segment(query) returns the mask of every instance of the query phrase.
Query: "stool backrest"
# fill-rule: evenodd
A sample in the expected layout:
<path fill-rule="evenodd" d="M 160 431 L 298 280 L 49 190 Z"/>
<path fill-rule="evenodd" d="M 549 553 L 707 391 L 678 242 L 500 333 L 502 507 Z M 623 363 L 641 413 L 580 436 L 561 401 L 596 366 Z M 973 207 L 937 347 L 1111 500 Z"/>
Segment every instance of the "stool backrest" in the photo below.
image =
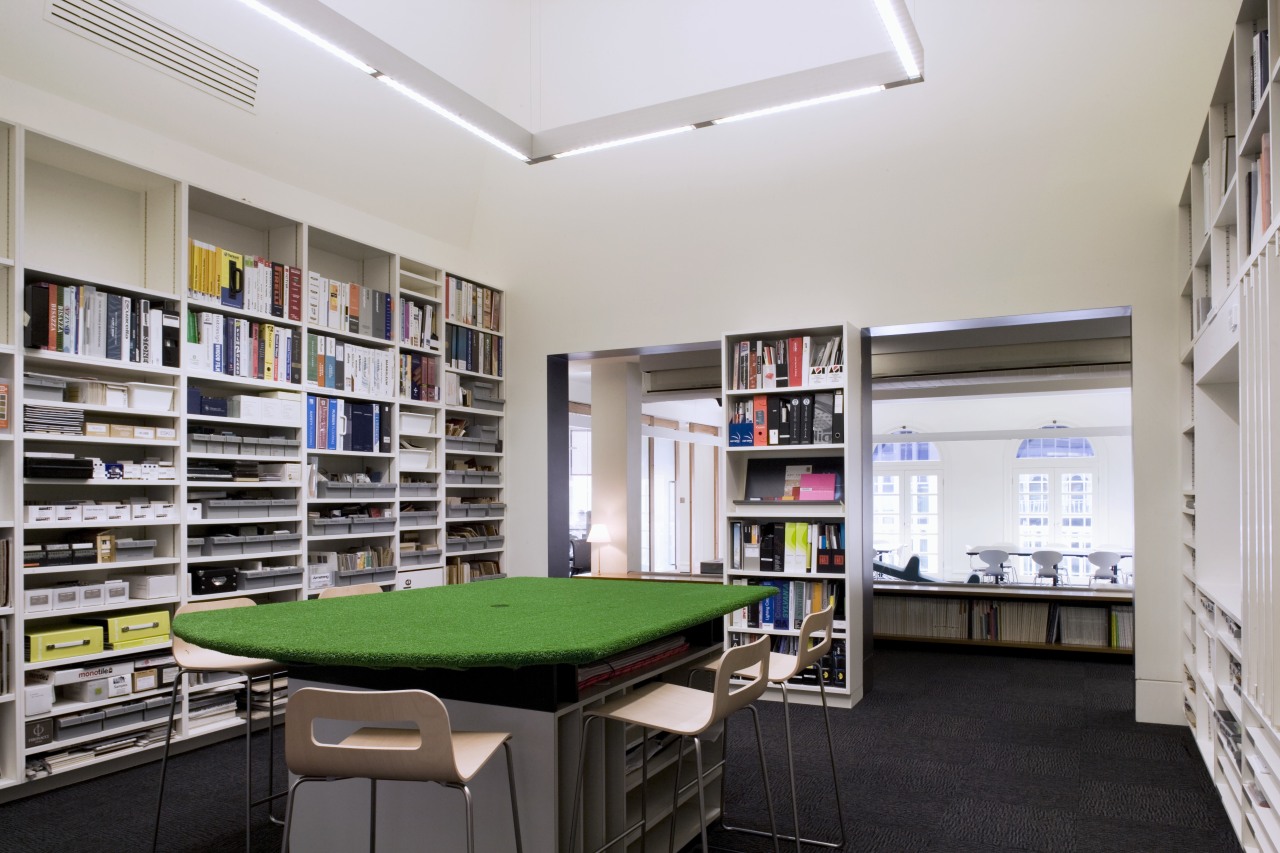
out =
<path fill-rule="evenodd" d="M 290 771 L 299 775 L 353 777 L 409 781 L 430 781 L 459 784 L 464 782 L 457 767 L 448 713 L 442 702 L 433 694 L 420 690 L 374 691 L 347 691 L 308 687 L 300 689 L 290 697 L 286 707 L 286 763 Z M 320 720 L 361 724 L 359 743 L 346 745 L 323 741 L 316 737 L 315 726 Z M 399 725 L 394 737 L 379 738 L 379 733 L 391 729 L 365 726 L 378 723 Z M 405 722 L 417 729 L 417 737 L 409 740 L 402 735 Z"/>
<path fill-rule="evenodd" d="M 708 721 L 708 725 L 725 718 L 734 712 L 749 705 L 763 694 L 768 684 L 768 672 L 771 646 L 769 636 L 765 635 L 750 643 L 729 648 L 721 656 L 715 680 L 712 719 Z M 731 679 L 735 674 L 748 679 L 745 683 L 735 684 Z"/>
<path fill-rule="evenodd" d="M 209 669 L 211 660 L 224 657 L 228 660 L 243 660 L 207 650 L 195 644 L 187 642 L 175 634 L 172 638 L 172 652 L 178 665 L 187 668 Z M 187 613 L 228 609 L 251 606 L 255 606 L 256 602 L 248 598 L 229 598 L 210 601 L 196 601 L 183 604 L 175 612 L 175 617 Z"/>
<path fill-rule="evenodd" d="M 1056 577 L 1058 567 L 1064 555 L 1060 552 L 1052 550 L 1037 550 L 1031 554 L 1031 559 L 1039 568 L 1038 574 L 1043 577 Z"/>
<path fill-rule="evenodd" d="M 318 597 L 324 599 L 370 594 L 383 592 L 383 588 L 380 584 L 372 583 L 364 583 L 345 586 L 337 586 L 327 587 L 321 590 Z"/>
<path fill-rule="evenodd" d="M 1008 552 L 1000 549 L 984 549 L 978 553 L 978 558 L 990 569 L 999 571 L 1009 557 Z"/>
<path fill-rule="evenodd" d="M 799 651 L 793 676 L 821 659 L 831 649 L 834 605 L 829 605 L 822 610 L 810 613 L 802 623 L 798 645 Z M 814 642 L 814 634 L 822 634 L 821 638 Z"/>
<path fill-rule="evenodd" d="M 1094 551 L 1089 554 L 1087 560 L 1099 569 L 1104 569 L 1113 573 L 1116 568 L 1121 557 L 1120 553 L 1108 551 Z"/>

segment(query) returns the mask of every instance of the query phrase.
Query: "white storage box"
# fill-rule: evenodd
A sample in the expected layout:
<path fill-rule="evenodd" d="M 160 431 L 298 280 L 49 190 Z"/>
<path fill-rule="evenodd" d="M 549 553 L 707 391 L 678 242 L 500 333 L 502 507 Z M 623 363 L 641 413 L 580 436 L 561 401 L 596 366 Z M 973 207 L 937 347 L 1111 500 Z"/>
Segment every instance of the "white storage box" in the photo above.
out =
<path fill-rule="evenodd" d="M 130 409 L 165 412 L 172 411 L 174 387 L 150 383 L 132 382 L 127 384 L 127 404 Z"/>
<path fill-rule="evenodd" d="M 398 571 L 396 578 L 396 590 L 404 590 L 440 586 L 444 586 L 444 568 L 433 568 L 404 571 Z"/>
<path fill-rule="evenodd" d="M 150 599 L 176 597 L 178 592 L 176 575 L 168 574 L 139 574 L 118 575 L 116 579 L 123 580 L 128 586 L 130 599 Z"/>

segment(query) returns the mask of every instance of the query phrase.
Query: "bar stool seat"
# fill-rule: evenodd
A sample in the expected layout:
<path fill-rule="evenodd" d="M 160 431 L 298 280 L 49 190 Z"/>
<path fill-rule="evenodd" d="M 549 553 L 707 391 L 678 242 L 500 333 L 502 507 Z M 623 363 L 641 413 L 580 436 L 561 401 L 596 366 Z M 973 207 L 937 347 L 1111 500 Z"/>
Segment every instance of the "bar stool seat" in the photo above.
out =
<path fill-rule="evenodd" d="M 245 851 L 252 849 L 251 815 L 253 806 L 268 803 L 284 793 L 274 795 L 274 756 L 275 700 L 274 677 L 286 671 L 285 665 L 275 661 L 231 655 L 204 648 L 174 636 L 172 651 L 178 667 L 171 694 L 171 702 L 164 746 L 161 759 L 160 783 L 157 798 L 152 847 L 153 853 L 157 850 L 162 813 L 166 775 L 180 687 L 188 674 L 231 673 L 245 677 Z M 255 801 L 252 796 L 252 682 L 267 677 L 271 682 L 268 691 L 269 715 L 268 796 Z M 203 602 L 192 602 L 179 607 L 175 615 L 193 612 L 254 606 L 256 602 L 247 598 L 234 598 Z"/>
<path fill-rule="evenodd" d="M 714 688 L 709 692 L 671 683 L 652 682 L 622 696 L 584 710 L 582 740 L 571 827 L 575 837 L 570 851 L 577 849 L 580 835 L 577 831 L 585 768 L 587 733 L 594 720 L 610 720 L 641 726 L 646 739 L 649 729 L 680 736 L 677 756 L 683 755 L 685 738 L 693 739 L 696 778 L 692 784 L 697 785 L 700 837 L 703 850 L 708 852 L 704 791 L 706 774 L 724 765 L 724 758 L 709 768 L 704 768 L 702 736 L 737 710 L 746 708 L 754 717 L 764 791 L 776 852 L 778 842 L 758 717 L 752 704 L 765 690 L 768 681 L 760 674 L 769 661 L 769 636 L 763 636 L 751 643 L 726 649 L 719 659 Z M 648 750 L 642 748 L 641 819 L 598 848 L 596 853 L 612 848 L 637 829 L 647 829 Z M 672 818 L 669 822 L 669 849 L 674 853 L 675 837 L 674 811 L 680 797 L 680 761 L 677 757 Z M 745 673 L 746 683 L 736 684 L 731 680 L 734 673 Z"/>

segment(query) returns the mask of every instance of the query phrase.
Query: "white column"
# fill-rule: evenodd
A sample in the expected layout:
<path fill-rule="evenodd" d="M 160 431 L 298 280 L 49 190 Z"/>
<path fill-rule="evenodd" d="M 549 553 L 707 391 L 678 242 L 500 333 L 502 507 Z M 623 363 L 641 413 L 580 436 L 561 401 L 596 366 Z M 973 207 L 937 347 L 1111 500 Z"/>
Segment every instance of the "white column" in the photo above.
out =
<path fill-rule="evenodd" d="M 596 569 L 607 574 L 619 574 L 640 568 L 640 441 L 641 411 L 639 366 L 633 362 L 599 360 L 592 363 L 591 378 L 592 463 L 592 524 L 606 524 L 612 541 L 595 548 Z"/>

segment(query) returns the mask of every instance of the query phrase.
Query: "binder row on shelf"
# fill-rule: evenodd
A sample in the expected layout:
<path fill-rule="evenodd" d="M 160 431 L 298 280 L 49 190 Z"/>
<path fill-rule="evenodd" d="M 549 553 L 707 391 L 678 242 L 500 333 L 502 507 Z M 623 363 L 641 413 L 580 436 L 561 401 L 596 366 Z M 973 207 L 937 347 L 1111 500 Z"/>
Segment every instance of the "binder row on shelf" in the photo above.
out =
<path fill-rule="evenodd" d="M 395 374 L 395 354 L 390 350 L 376 349 L 338 340 L 326 335 L 307 333 L 307 380 L 314 385 L 382 398 L 392 396 L 394 392 Z"/>
<path fill-rule="evenodd" d="M 24 305 L 27 317 L 24 328 L 24 345 L 29 348 L 136 364 L 175 367 L 179 365 L 180 317 L 173 302 L 151 300 L 117 293 L 86 284 L 61 284 L 32 281 L 25 286 Z"/>
<path fill-rule="evenodd" d="M 432 348 L 438 346 L 439 340 L 436 329 L 435 306 L 431 304 L 420 304 L 406 300 L 401 300 L 399 324 L 401 343 L 420 348 Z"/>
<path fill-rule="evenodd" d="M 449 346 L 447 355 L 449 367 L 499 377 L 503 376 L 503 338 L 498 336 L 459 326 L 449 328 L 448 339 Z"/>
<path fill-rule="evenodd" d="M 440 390 L 435 357 L 412 354 L 401 354 L 399 360 L 399 392 L 401 398 L 417 401 L 435 402 L 440 400 Z"/>
<path fill-rule="evenodd" d="M 844 639 L 833 639 L 830 652 L 822 657 L 819 662 L 803 671 L 788 683 L 795 685 L 817 686 L 820 680 L 827 687 L 845 688 L 847 681 L 847 653 Z M 773 636 L 770 641 L 771 651 L 794 656 L 798 653 L 798 636 Z M 729 639 L 731 646 L 737 646 L 755 639 L 754 635 L 731 633 Z"/>
<path fill-rule="evenodd" d="M 445 287 L 446 319 L 493 331 L 500 331 L 502 327 L 502 294 L 494 289 L 448 274 Z"/>
<path fill-rule="evenodd" d="M 326 278 L 312 270 L 308 275 L 307 310 L 309 325 L 392 341 L 394 301 L 390 294 L 354 283 L 346 283 Z"/>
<path fill-rule="evenodd" d="M 186 368 L 196 372 L 209 372 L 228 376 L 297 384 L 300 380 L 301 367 L 300 352 L 300 331 L 294 328 L 233 317 L 210 311 L 188 311 L 185 348 Z"/>
<path fill-rule="evenodd" d="M 753 398 L 733 401 L 728 432 L 728 447 L 751 447 L 826 444 L 838 444 L 844 441 L 844 394 L 842 389 L 820 392 L 757 394 Z"/>
<path fill-rule="evenodd" d="M 799 630 L 805 617 L 830 605 L 834 605 L 833 630 L 843 630 L 846 624 L 844 582 L 840 580 L 822 581 L 749 580 L 736 577 L 732 584 L 768 586 L 778 590 L 776 595 L 734 611 L 730 616 L 730 628 L 772 628 L 780 630 Z"/>
<path fill-rule="evenodd" d="M 845 569 L 844 536 L 844 523 L 796 522 L 780 522 L 758 523 L 734 521 L 731 526 L 731 570 L 778 572 L 808 572 L 842 574 Z"/>
<path fill-rule="evenodd" d="M 731 390 L 771 390 L 781 388 L 796 388 L 843 384 L 843 346 L 840 336 L 823 337 L 795 336 L 787 338 L 744 340 L 737 342 L 730 373 Z"/>
<path fill-rule="evenodd" d="M 265 258 L 241 254 L 195 240 L 190 240 L 188 289 L 194 300 L 265 314 L 300 322 L 302 298 L 302 272 L 300 268 L 273 262 Z"/>
<path fill-rule="evenodd" d="M 366 452 L 392 452 L 392 420 L 390 403 L 355 403 L 340 399 L 322 397 L 308 394 L 306 405 L 306 437 L 308 449 Z"/>

